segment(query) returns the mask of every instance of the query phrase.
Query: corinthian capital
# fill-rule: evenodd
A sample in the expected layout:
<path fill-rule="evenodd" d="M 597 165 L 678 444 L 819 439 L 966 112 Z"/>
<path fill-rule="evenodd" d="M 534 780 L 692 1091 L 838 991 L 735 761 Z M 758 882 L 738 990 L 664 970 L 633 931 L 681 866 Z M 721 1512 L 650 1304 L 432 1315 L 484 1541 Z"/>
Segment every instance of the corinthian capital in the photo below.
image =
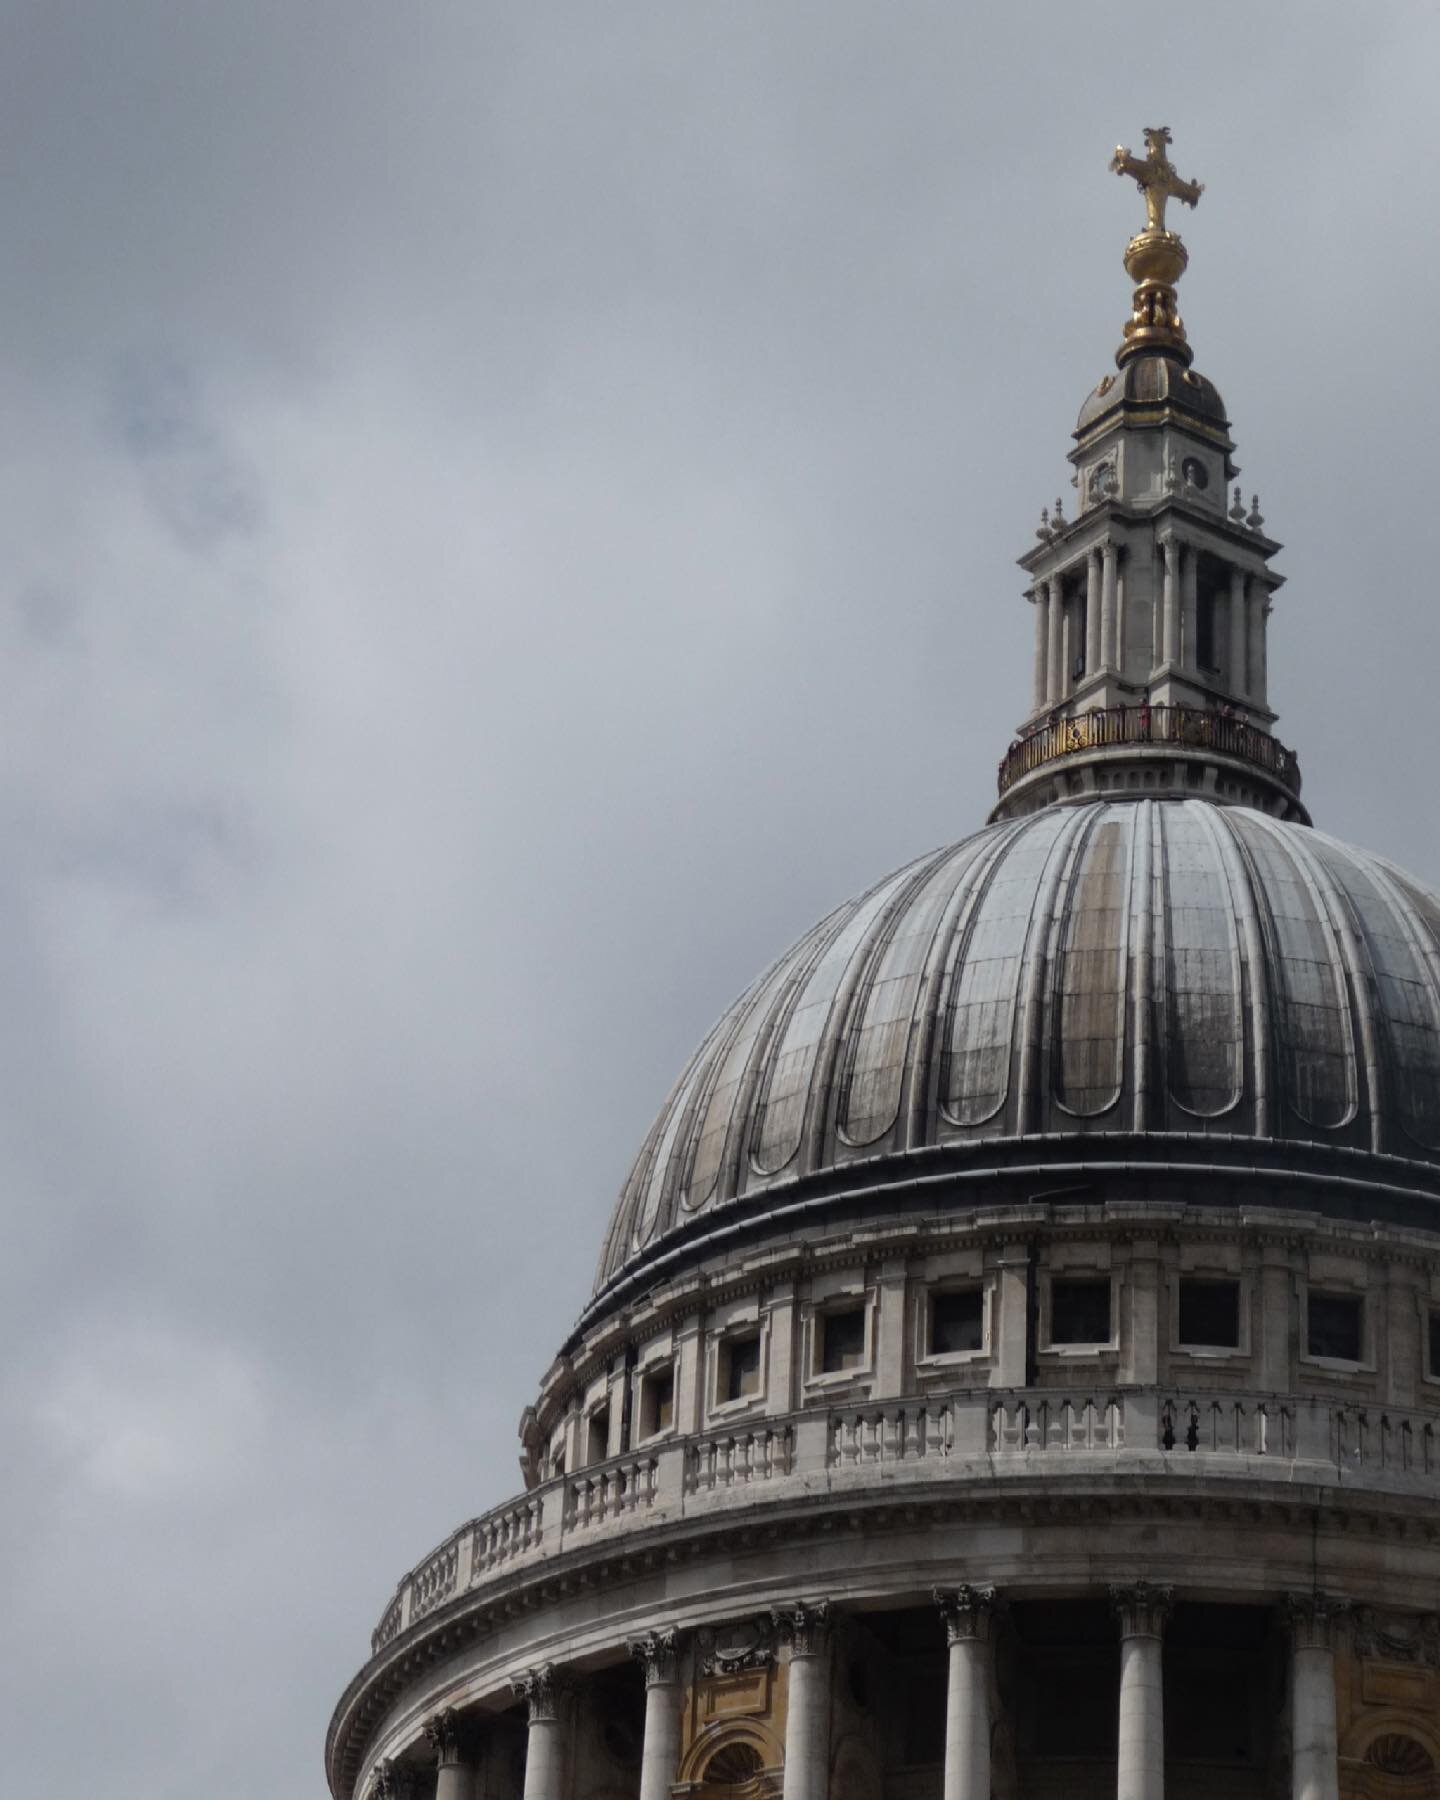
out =
<path fill-rule="evenodd" d="M 942 1616 L 949 1644 L 965 1641 L 984 1641 L 988 1639 L 997 1602 L 996 1591 L 993 1586 L 979 1586 L 962 1585 L 952 1590 L 934 1589 L 933 1599 Z"/>
<path fill-rule="evenodd" d="M 1173 1602 L 1173 1587 L 1141 1581 L 1131 1585 L 1112 1585 L 1109 1590 L 1112 1609 L 1120 1621 L 1122 1637 L 1161 1637 Z"/>
<path fill-rule="evenodd" d="M 521 1671 L 511 1677 L 511 1688 L 526 1702 L 528 1719 L 530 1725 L 557 1721 L 568 1687 L 565 1677 L 550 1664 L 542 1664 L 530 1669 Z"/>
<path fill-rule="evenodd" d="M 436 1754 L 438 1764 L 443 1767 L 458 1764 L 462 1758 L 462 1736 L 458 1716 L 453 1708 L 447 1708 L 426 1722 L 424 1726 L 425 1736 Z"/>
<path fill-rule="evenodd" d="M 1335 1647 L 1336 1630 L 1352 1609 L 1348 1599 L 1316 1592 L 1310 1593 L 1292 1593 L 1283 1596 L 1283 1611 L 1296 1649 L 1317 1649 L 1332 1651 Z"/>
<path fill-rule="evenodd" d="M 678 1634 L 673 1628 L 661 1631 L 648 1633 L 629 1641 L 630 1654 L 643 1665 L 646 1687 L 674 1685 L 677 1679 L 679 1643 Z"/>
<path fill-rule="evenodd" d="M 771 1617 L 776 1630 L 788 1640 L 794 1660 L 821 1655 L 827 1646 L 832 1621 L 830 1603 L 824 1600 L 815 1602 L 797 1602 L 786 1606 L 772 1608 Z"/>

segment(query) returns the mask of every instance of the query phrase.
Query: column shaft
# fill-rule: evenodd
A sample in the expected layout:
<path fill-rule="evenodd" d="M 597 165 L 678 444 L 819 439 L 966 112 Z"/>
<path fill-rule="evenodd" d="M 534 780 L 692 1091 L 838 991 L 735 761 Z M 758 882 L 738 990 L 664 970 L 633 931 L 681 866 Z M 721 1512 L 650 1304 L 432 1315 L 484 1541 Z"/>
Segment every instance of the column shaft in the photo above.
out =
<path fill-rule="evenodd" d="M 1054 706 L 1064 695 L 1063 643 L 1063 594 L 1059 577 L 1052 577 L 1046 585 L 1048 649 L 1047 662 L 1047 704 Z"/>
<path fill-rule="evenodd" d="M 1180 626 L 1180 603 L 1179 544 L 1174 538 L 1165 538 L 1162 543 L 1164 563 L 1162 605 L 1160 661 L 1164 665 L 1176 664 L 1179 658 Z"/>
<path fill-rule="evenodd" d="M 1034 612 L 1035 639 L 1033 681 L 1033 710 L 1038 711 L 1047 703 L 1048 615 L 1047 589 L 1038 586 L 1032 593 L 1031 602 Z"/>
<path fill-rule="evenodd" d="M 1098 548 L 1091 550 L 1087 558 L 1086 583 L 1086 623 L 1085 676 L 1092 676 L 1100 669 L 1102 661 L 1102 597 L 1100 552 Z"/>
<path fill-rule="evenodd" d="M 441 1763 L 437 1770 L 435 1800 L 472 1800 L 473 1790 L 473 1771 L 467 1764 L 458 1762 Z"/>
<path fill-rule="evenodd" d="M 1251 628 L 1249 673 L 1251 698 L 1261 706 L 1268 706 L 1267 631 L 1268 595 L 1263 582 L 1255 581 L 1251 583 L 1249 609 Z"/>
<path fill-rule="evenodd" d="M 1334 1630 L 1337 1622 L 1349 1611 L 1349 1603 L 1321 1593 L 1286 1595 L 1285 1602 L 1291 1636 L 1291 1676 L 1292 1800 L 1339 1800 L 1338 1743 L 1334 1659 Z"/>
<path fill-rule="evenodd" d="M 681 1735 L 683 1693 L 678 1681 L 665 1682 L 655 1681 L 647 1686 L 645 1719 L 639 1794 L 639 1800 L 669 1800 L 672 1785 L 677 1778 Z"/>
<path fill-rule="evenodd" d="M 1117 1800 L 1164 1800 L 1163 1678 L 1160 1638 L 1146 1636 L 1128 1636 L 1121 1641 L 1117 1790 Z"/>
<path fill-rule="evenodd" d="M 990 1624 L 995 1602 L 994 1589 L 966 1587 L 950 1592 L 936 1590 L 934 1597 L 945 1622 L 949 1647 L 943 1800 L 991 1800 Z"/>
<path fill-rule="evenodd" d="M 1326 1648 L 1296 1646 L 1293 1651 L 1292 1676 L 1292 1800 L 1338 1800 L 1338 1751 L 1333 1651 Z"/>
<path fill-rule="evenodd" d="M 564 1749 L 561 1722 L 556 1718 L 532 1718 L 528 1731 L 523 1789 L 523 1800 L 563 1800 Z"/>
<path fill-rule="evenodd" d="M 1129 1588 L 1111 1588 L 1111 1601 L 1121 1623 L 1117 1777 L 1117 1800 L 1164 1800 L 1164 1743 L 1162 1633 L 1173 1590 L 1140 1582 Z"/>
<path fill-rule="evenodd" d="M 774 1621 L 790 1638 L 783 1788 L 783 1800 L 827 1800 L 829 1783 L 830 1687 L 829 1648 L 830 1619 L 828 1602 L 798 1604 L 773 1611 Z"/>
<path fill-rule="evenodd" d="M 1249 624 L 1247 598 L 1247 576 L 1238 568 L 1232 568 L 1230 575 L 1230 590 L 1229 609 L 1230 689 L 1236 696 L 1244 696 L 1248 691 L 1248 652 Z"/>
<path fill-rule="evenodd" d="M 1115 546 L 1107 543 L 1102 548 L 1101 611 L 1102 615 L 1101 634 L 1100 666 L 1108 670 L 1118 670 L 1121 662 L 1118 639 L 1117 594 L 1117 554 Z"/>
<path fill-rule="evenodd" d="M 1181 546 L 1181 607 L 1182 621 L 1177 651 L 1179 659 L 1185 667 L 1193 672 L 1199 669 L 1197 619 L 1197 586 L 1198 558 L 1193 546 Z"/>

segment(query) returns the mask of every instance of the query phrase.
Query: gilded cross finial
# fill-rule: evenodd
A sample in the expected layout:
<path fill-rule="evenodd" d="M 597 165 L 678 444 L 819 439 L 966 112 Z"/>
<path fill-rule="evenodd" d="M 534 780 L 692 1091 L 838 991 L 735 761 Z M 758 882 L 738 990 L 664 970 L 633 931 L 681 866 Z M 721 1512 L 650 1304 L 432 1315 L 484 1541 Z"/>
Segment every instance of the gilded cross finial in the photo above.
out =
<path fill-rule="evenodd" d="M 1176 303 L 1175 285 L 1188 263 L 1188 253 L 1179 235 L 1165 226 L 1165 208 L 1171 197 L 1194 208 L 1203 190 L 1203 184 L 1181 180 L 1166 153 L 1172 135 L 1166 126 L 1145 129 L 1146 156 L 1139 159 L 1123 146 L 1116 149 L 1109 166 L 1113 172 L 1134 179 L 1144 196 L 1147 210 L 1147 227 L 1130 239 L 1125 254 L 1125 267 L 1136 285 L 1131 318 L 1124 327 L 1124 341 L 1116 357 L 1122 365 L 1129 356 L 1158 352 L 1181 358 L 1188 366 L 1191 354 Z"/>
<path fill-rule="evenodd" d="M 1193 208 L 1204 190 L 1202 183 L 1182 180 L 1165 153 L 1173 138 L 1167 125 L 1156 128 L 1145 128 L 1146 155 L 1143 159 L 1135 157 L 1127 147 L 1118 146 L 1110 164 L 1111 171 L 1133 178 L 1144 196 L 1147 209 L 1147 231 L 1160 233 L 1166 231 L 1165 212 L 1167 201 L 1172 197 Z"/>

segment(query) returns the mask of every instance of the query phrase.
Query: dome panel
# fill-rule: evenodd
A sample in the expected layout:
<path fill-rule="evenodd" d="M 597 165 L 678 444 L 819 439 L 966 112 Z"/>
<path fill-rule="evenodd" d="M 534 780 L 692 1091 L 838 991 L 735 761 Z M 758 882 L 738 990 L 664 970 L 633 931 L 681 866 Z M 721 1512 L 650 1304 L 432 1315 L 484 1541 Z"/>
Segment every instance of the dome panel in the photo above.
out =
<path fill-rule="evenodd" d="M 1440 1169 L 1440 898 L 1389 864 L 1296 824 L 1207 800 L 1079 801 L 1001 823 L 905 867 L 813 928 L 730 1009 L 673 1090 L 623 1189 L 601 1259 L 599 1289 L 658 1253 L 697 1213 L 742 1205 L 751 1221 L 823 1178 L 888 1181 L 902 1175 L 909 1157 L 970 1141 L 1024 1141 L 1030 1157 L 1051 1140 L 1072 1159 L 1097 1132 L 1184 1132 L 1186 1161 L 1206 1134 L 1312 1146 L 1317 1141 Z"/>
<path fill-rule="evenodd" d="M 974 914 L 962 936 L 944 1051 L 941 1105 L 949 1122 L 963 1126 L 982 1125 L 1000 1113 L 1008 1096 L 1022 965 L 1037 914 L 1036 900 L 1067 823 L 1073 834 L 1077 817 L 1058 813 L 1038 815 L 989 866 Z M 1039 927 L 1048 925 L 1048 909 Z"/>
<path fill-rule="evenodd" d="M 1225 855 L 1212 818 L 1205 811 L 1175 808 L 1162 815 L 1164 852 L 1159 864 L 1165 892 L 1155 915 L 1164 921 L 1164 1013 L 1170 1098 L 1186 1113 L 1202 1118 L 1218 1118 L 1232 1111 L 1241 1100 L 1244 1047 L 1240 951 L 1236 911 Z"/>
<path fill-rule="evenodd" d="M 1354 1117 L 1357 1105 L 1354 1033 L 1345 984 L 1345 964 L 1314 872 L 1296 834 L 1276 832 L 1262 815 L 1249 814 L 1237 819 L 1239 831 L 1257 865 L 1268 903 L 1265 913 L 1280 997 L 1277 1013 L 1285 1090 L 1288 1103 L 1301 1120 L 1319 1129 L 1339 1129 Z"/>
<path fill-rule="evenodd" d="M 1094 1117 L 1110 1110 L 1120 1099 L 1126 1043 L 1126 996 L 1131 912 L 1131 833 L 1122 810 L 1118 818 L 1110 808 L 1093 821 L 1078 854 L 1061 915 L 1061 942 L 1057 961 L 1058 1021 L 1053 1036 L 1056 1098 L 1066 1111 L 1081 1117 Z"/>
<path fill-rule="evenodd" d="M 828 944 L 802 986 L 795 989 L 777 1048 L 766 1069 L 756 1113 L 756 1128 L 751 1155 L 753 1169 L 763 1175 L 774 1175 L 787 1166 L 800 1147 L 809 1095 L 824 1032 L 845 974 L 878 915 L 912 873 L 908 868 L 874 889 L 854 910 Z"/>
<path fill-rule="evenodd" d="M 984 839 L 971 840 L 940 858 L 909 906 L 892 923 L 870 969 L 855 995 L 837 1106 L 838 1131 L 846 1144 L 861 1148 L 876 1143 L 893 1129 L 899 1116 L 915 1013 L 925 969 L 943 920 L 986 846 Z"/>

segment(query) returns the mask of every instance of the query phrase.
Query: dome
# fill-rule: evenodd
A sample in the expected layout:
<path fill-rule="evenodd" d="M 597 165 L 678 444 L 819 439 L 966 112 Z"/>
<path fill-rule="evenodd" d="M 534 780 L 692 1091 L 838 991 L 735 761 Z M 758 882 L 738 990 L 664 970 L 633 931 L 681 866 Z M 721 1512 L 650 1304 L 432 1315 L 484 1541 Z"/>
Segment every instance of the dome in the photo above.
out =
<path fill-rule="evenodd" d="M 762 1218 L 804 1189 L 887 1183 L 972 1143 L 1092 1139 L 1098 1134 L 1198 1135 L 1255 1152 L 1255 1140 L 1315 1148 L 1413 1164 L 1405 1180 L 1434 1188 L 1440 1168 L 1440 898 L 1386 861 L 1309 828 L 1217 802 L 1138 800 L 1059 806 L 989 828 L 907 865 L 819 922 L 753 984 L 711 1031 L 670 1094 L 625 1184 L 604 1243 L 596 1291 L 683 1239 L 713 1239 L 716 1221 Z"/>
<path fill-rule="evenodd" d="M 1083 403 L 1077 422 L 1077 436 L 1085 433 L 1110 414 L 1124 407 L 1167 407 L 1190 414 L 1223 431 L 1229 428 L 1224 402 L 1212 381 L 1173 356 L 1155 353 L 1129 356 L 1116 373 L 1105 376 Z"/>

